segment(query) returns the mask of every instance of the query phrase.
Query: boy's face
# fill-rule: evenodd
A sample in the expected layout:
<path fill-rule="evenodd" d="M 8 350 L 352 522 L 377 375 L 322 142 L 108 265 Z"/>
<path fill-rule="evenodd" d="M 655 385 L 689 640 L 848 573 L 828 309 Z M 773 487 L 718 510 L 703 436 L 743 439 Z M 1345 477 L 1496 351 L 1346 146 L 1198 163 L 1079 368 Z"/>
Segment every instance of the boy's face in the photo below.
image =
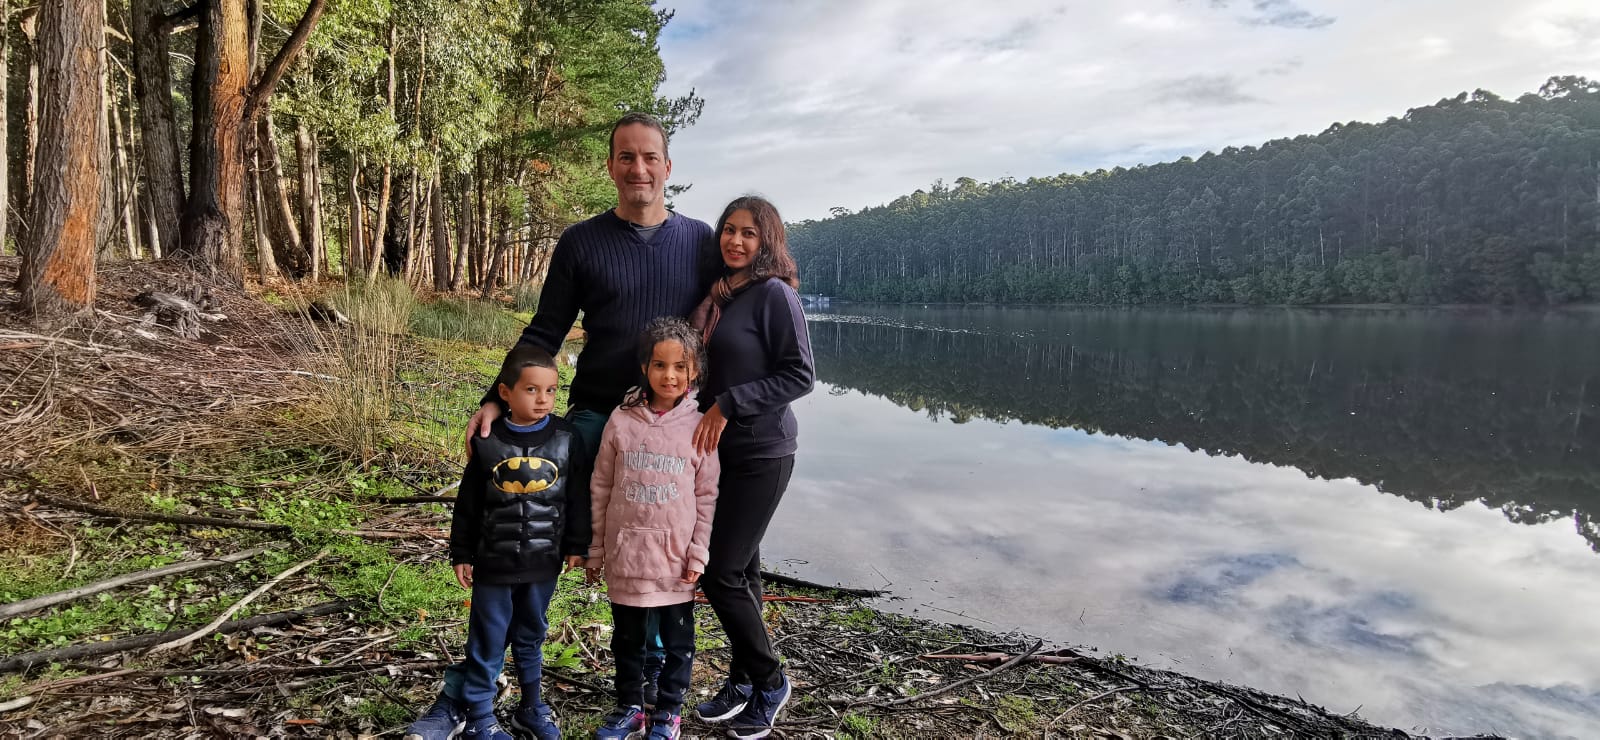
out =
<path fill-rule="evenodd" d="M 540 367 L 527 367 L 522 370 L 515 387 L 508 387 L 502 383 L 498 387 L 499 396 L 509 405 L 511 422 L 521 425 L 534 424 L 548 416 L 553 409 L 559 384 L 559 374 L 555 369 Z"/>

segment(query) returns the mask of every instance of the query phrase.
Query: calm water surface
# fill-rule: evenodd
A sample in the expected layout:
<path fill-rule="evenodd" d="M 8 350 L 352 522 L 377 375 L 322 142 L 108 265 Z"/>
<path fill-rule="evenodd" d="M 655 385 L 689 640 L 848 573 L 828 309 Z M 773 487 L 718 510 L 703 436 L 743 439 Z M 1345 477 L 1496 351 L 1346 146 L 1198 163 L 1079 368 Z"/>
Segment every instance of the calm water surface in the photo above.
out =
<path fill-rule="evenodd" d="M 767 561 L 816 579 L 869 587 L 890 583 L 895 608 L 933 618 L 1024 631 L 1204 677 L 1252 685 L 1407 730 L 1432 733 L 1496 732 L 1523 737 L 1600 737 L 1600 320 L 1600 316 L 1388 311 L 1232 311 L 907 308 L 849 305 L 810 316 L 821 386 L 796 406 L 803 432 L 795 479 L 768 536 Z"/>

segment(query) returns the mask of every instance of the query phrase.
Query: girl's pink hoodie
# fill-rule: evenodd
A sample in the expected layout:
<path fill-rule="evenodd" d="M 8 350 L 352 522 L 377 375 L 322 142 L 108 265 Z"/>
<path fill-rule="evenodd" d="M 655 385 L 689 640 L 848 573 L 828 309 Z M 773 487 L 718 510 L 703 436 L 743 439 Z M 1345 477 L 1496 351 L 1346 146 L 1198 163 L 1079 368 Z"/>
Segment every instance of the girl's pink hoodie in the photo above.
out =
<path fill-rule="evenodd" d="M 647 608 L 692 601 L 695 585 L 681 582 L 686 569 L 704 573 L 718 487 L 719 462 L 715 452 L 703 456 L 693 450 L 693 432 L 702 418 L 692 392 L 673 409 L 659 416 L 646 405 L 619 406 L 611 415 L 603 434 L 591 481 L 593 533 L 587 567 L 604 568 L 609 598 L 616 604 Z"/>

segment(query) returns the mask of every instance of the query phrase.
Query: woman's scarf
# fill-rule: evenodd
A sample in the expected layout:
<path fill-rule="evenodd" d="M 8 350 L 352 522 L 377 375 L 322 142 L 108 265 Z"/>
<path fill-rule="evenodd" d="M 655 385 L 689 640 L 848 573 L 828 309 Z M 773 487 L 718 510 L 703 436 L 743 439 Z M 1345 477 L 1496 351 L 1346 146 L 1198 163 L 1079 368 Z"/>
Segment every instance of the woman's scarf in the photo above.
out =
<path fill-rule="evenodd" d="M 701 332 L 703 343 L 708 343 L 720 318 L 723 308 L 737 295 L 749 287 L 752 282 L 748 272 L 741 272 L 731 276 L 724 276 L 714 283 L 708 295 L 691 314 L 691 325 Z"/>

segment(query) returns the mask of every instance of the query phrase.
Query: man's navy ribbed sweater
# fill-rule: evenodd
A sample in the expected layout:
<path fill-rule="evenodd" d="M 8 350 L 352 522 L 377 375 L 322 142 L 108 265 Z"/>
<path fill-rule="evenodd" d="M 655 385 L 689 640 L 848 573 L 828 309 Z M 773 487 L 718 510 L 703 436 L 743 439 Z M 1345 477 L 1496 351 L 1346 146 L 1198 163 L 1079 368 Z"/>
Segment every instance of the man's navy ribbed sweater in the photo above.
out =
<path fill-rule="evenodd" d="M 633 226 L 610 210 L 566 228 L 554 249 L 536 313 L 521 335 L 517 344 L 530 343 L 555 355 L 582 310 L 587 338 L 579 358 L 569 397 L 571 408 L 609 413 L 641 376 L 635 353 L 639 334 L 651 319 L 661 316 L 688 316 L 708 292 L 710 283 L 709 251 L 715 248 L 708 224 L 673 212 L 649 240 L 641 239 Z M 492 387 L 483 402 L 499 401 Z"/>

